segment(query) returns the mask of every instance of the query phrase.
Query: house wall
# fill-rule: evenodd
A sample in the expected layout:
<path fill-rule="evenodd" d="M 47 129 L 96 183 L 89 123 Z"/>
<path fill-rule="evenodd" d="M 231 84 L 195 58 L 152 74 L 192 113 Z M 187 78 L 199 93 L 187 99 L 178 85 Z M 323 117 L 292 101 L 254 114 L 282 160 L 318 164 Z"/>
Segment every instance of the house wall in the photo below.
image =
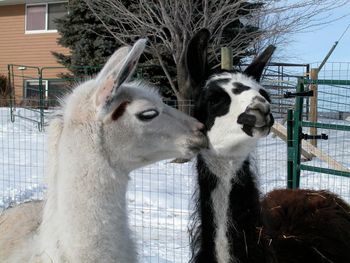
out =
<path fill-rule="evenodd" d="M 16 64 L 41 67 L 58 67 L 63 66 L 57 63 L 50 51 L 54 51 L 67 54 L 68 50 L 62 47 L 57 44 L 58 33 L 25 34 L 25 5 L 23 4 L 18 5 L 0 6 L 0 74 L 3 74 L 7 76 L 7 64 Z M 15 92 L 16 96 L 22 96 L 23 90 L 23 81 L 18 80 L 15 84 Z M 62 68 L 55 70 L 48 70 L 44 77 L 53 78 L 57 76 L 57 74 L 62 72 Z M 33 76 L 37 75 L 35 71 L 29 69 L 18 73 Z"/>

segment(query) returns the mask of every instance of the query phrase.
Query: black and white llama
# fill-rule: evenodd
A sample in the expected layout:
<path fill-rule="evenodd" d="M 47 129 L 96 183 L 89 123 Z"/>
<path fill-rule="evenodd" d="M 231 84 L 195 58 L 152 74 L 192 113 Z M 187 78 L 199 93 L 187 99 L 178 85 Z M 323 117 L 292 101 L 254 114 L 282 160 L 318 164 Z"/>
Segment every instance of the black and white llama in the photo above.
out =
<path fill-rule="evenodd" d="M 209 76 L 207 72 L 206 55 L 207 43 L 210 36 L 209 32 L 203 29 L 192 38 L 187 51 L 187 64 L 196 102 L 194 114 L 196 118 L 205 124 L 210 146 L 208 150 L 202 150 L 197 159 L 198 185 L 197 204 L 192 231 L 192 263 L 273 262 L 350 262 L 350 208 L 346 203 L 334 195 L 326 192 L 307 190 L 277 190 L 269 193 L 262 203 L 256 181 L 256 170 L 250 155 L 255 149 L 258 139 L 267 135 L 274 121 L 270 111 L 270 97 L 259 83 L 264 68 L 275 48 L 270 46 L 248 66 L 244 72 L 223 72 Z"/>

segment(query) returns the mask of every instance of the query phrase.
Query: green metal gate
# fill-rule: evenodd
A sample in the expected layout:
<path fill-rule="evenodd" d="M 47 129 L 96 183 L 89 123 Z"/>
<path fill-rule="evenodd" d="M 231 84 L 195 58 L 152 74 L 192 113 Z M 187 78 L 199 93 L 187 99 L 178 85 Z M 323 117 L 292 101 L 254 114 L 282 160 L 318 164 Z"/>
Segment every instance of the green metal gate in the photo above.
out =
<path fill-rule="evenodd" d="M 90 78 L 93 73 L 98 71 L 100 67 L 84 66 L 78 66 L 73 68 L 79 73 L 75 76 L 70 75 L 65 67 L 37 67 L 24 65 L 8 64 L 8 76 L 10 91 L 10 99 L 11 121 L 14 122 L 16 118 L 22 118 L 37 124 L 39 130 L 42 131 L 44 126 L 46 110 L 57 105 L 59 97 L 60 98 L 76 84 L 88 78 Z"/>
<path fill-rule="evenodd" d="M 44 127 L 46 110 L 58 105 L 58 100 L 63 97 L 68 92 L 78 83 L 90 78 L 100 70 L 101 66 L 72 66 L 71 69 L 74 69 L 74 76 L 64 67 L 37 67 L 24 65 L 8 64 L 8 76 L 10 91 L 10 99 L 11 121 L 14 122 L 16 118 L 22 118 L 37 124 L 39 130 L 42 131 Z M 138 78 L 149 79 L 147 72 L 147 68 L 160 68 L 156 65 L 144 65 L 138 68 L 135 77 Z M 156 82 L 162 79 L 159 77 L 152 77 L 152 82 Z"/>
<path fill-rule="evenodd" d="M 295 93 L 286 93 L 285 98 L 295 98 L 295 108 L 288 110 L 287 129 L 287 149 L 288 153 L 287 168 L 287 188 L 299 188 L 303 177 L 301 177 L 302 173 L 306 171 L 318 173 L 346 177 L 350 178 L 350 151 L 348 147 L 350 147 L 350 80 L 340 80 L 320 79 L 314 80 L 307 78 L 300 78 Z M 312 90 L 310 85 L 322 85 L 344 89 L 344 92 L 338 91 L 339 92 L 330 91 L 325 88 L 322 100 L 330 105 L 333 104 L 342 106 L 342 110 L 325 108 L 329 111 L 324 111 L 317 115 L 324 116 L 315 121 L 311 121 L 306 113 L 310 109 L 306 105 L 305 101 L 313 97 L 317 96 L 317 90 Z M 333 156 L 329 156 L 326 150 L 333 147 L 337 153 Z M 333 138 L 337 140 L 335 145 L 331 146 L 327 146 L 328 140 Z M 310 154 L 306 160 L 302 161 L 302 151 L 306 152 L 305 155 Z M 309 164 L 313 158 L 318 159 L 315 164 Z M 334 101 L 333 97 L 338 95 L 340 97 L 339 101 Z M 339 116 L 336 118 L 325 118 L 328 116 Z M 338 138 L 338 132 L 342 132 L 341 138 Z M 325 140 L 321 143 L 315 140 Z M 336 160 L 342 156 L 342 160 Z"/>
<path fill-rule="evenodd" d="M 10 101 L 11 121 L 14 122 L 16 117 L 22 118 L 35 123 L 38 125 L 39 130 L 42 130 L 43 116 L 42 108 L 43 96 L 41 71 L 39 67 L 27 66 L 23 65 L 9 64 L 8 67 L 8 81 L 10 89 Z M 26 97 L 25 95 L 20 99 L 15 95 L 17 90 L 25 92 L 25 84 L 30 81 L 36 81 L 38 85 L 36 88 L 29 88 L 28 91 L 36 94 L 35 98 L 33 97 L 27 100 L 25 104 L 26 104 L 30 101 L 32 102 L 29 104 L 37 104 L 36 107 L 27 107 L 25 105 L 21 106 L 26 109 L 29 113 L 24 115 L 17 111 L 16 110 L 16 106 L 22 103 L 24 97 Z"/>

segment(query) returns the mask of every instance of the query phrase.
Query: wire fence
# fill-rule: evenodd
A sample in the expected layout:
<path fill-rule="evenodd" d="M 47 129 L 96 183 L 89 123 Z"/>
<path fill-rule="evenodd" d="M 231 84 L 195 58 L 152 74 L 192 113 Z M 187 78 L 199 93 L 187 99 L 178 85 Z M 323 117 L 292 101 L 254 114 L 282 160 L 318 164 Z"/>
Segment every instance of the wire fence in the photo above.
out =
<path fill-rule="evenodd" d="M 187 263 L 189 259 L 189 240 L 188 225 L 192 210 L 192 196 L 196 182 L 194 162 L 180 164 L 166 160 L 132 172 L 127 195 L 129 219 L 130 224 L 137 240 L 140 257 L 140 262 L 176 262 Z M 36 121 L 30 121 L 38 118 L 39 113 L 26 108 L 16 107 L 15 113 L 23 117 L 15 117 L 15 121 L 11 122 L 11 111 L 9 107 L 1 107 L 0 115 L 0 210 L 27 201 L 43 198 L 46 189 L 44 181 L 46 165 L 48 158 L 46 148 L 47 143 L 45 130 L 39 131 Z M 270 138 L 261 142 L 257 155 L 261 157 L 258 161 L 263 191 L 271 190 L 276 187 L 285 187 L 286 183 L 284 167 L 286 162 L 284 154 L 278 155 L 277 148 L 282 154 L 285 150 L 285 145 L 276 138 Z M 51 110 L 45 110 L 45 123 L 47 123 Z M 281 172 L 271 167 L 276 166 L 276 161 L 283 165 L 277 169 Z"/>
<path fill-rule="evenodd" d="M 140 262 L 189 262 L 189 242 L 188 225 L 192 208 L 192 196 L 196 181 L 193 161 L 185 164 L 173 163 L 169 161 L 163 161 L 133 172 L 127 193 L 129 221 L 138 243 L 138 249 L 140 256 Z M 47 161 L 45 125 L 48 121 L 48 116 L 57 104 L 52 102 L 49 96 L 41 106 L 33 104 L 33 99 L 23 95 L 18 104 L 8 99 L 1 101 L 0 120 L 0 209 L 29 200 L 42 199 L 45 191 L 44 175 Z M 261 192 L 265 193 L 275 188 L 285 188 L 287 175 L 287 150 L 285 141 L 279 137 L 272 134 L 260 141 L 256 151 L 256 156 Z M 349 123 L 348 114 L 350 107 L 341 108 L 343 103 L 350 104 L 350 91 L 341 85 L 330 85 L 331 89 L 320 87 L 319 106 L 328 110 L 319 112 L 320 118 L 326 119 L 331 123 Z M 284 123 L 285 116 L 287 109 L 294 106 L 293 101 L 284 99 L 283 94 L 287 91 L 294 91 L 296 83 L 295 75 L 305 74 L 305 68 L 298 73 L 292 71 L 288 72 L 284 71 L 284 77 L 268 76 L 264 78 L 264 85 L 272 92 L 274 114 L 277 122 Z M 305 171 L 302 175 L 302 186 L 310 188 L 324 188 L 334 191 L 350 202 L 350 179 L 322 174 L 309 173 Z M 350 168 L 350 143 L 349 136 L 337 130 L 336 134 L 329 133 L 330 140 L 322 142 L 318 145 L 322 150 Z M 350 79 L 346 72 L 334 74 L 334 79 L 339 78 Z M 21 90 L 28 89 L 24 80 L 19 79 L 18 84 Z M 37 128 L 43 112 L 43 132 Z M 308 162 L 313 162 L 317 165 L 323 165 L 319 159 L 315 158 Z M 329 100 L 328 93 L 340 98 Z M 167 101 L 171 106 L 176 106 L 175 102 Z M 35 81 L 29 88 L 35 88 Z"/>
<path fill-rule="evenodd" d="M 304 188 L 313 188 L 330 189 L 344 198 L 349 202 L 350 200 L 350 180 L 345 174 L 350 172 L 350 63 L 326 63 L 318 75 L 314 85 L 317 90 L 317 109 L 316 116 L 312 118 L 312 113 L 304 110 L 303 120 L 311 121 L 311 127 L 303 127 L 303 133 L 308 134 L 327 135 L 329 139 L 325 140 L 309 141 L 317 150 L 317 155 L 311 160 L 303 160 L 302 165 L 311 168 L 311 171 L 301 169 L 301 173 L 300 186 Z M 320 173 L 319 168 L 332 169 L 338 171 L 338 175 L 327 173 Z M 317 68 L 319 64 L 314 64 L 311 68 Z M 317 125 L 322 125 L 326 128 L 317 128 Z"/>

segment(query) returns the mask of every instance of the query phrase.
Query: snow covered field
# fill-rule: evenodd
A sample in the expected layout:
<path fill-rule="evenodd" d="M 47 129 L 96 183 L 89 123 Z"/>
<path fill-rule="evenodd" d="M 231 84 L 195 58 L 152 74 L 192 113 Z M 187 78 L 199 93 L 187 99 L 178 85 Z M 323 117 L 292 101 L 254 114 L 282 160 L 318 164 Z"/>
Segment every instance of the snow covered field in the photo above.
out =
<path fill-rule="evenodd" d="M 195 184 L 194 169 L 194 162 L 183 164 L 173 164 L 168 161 L 164 161 L 136 171 L 132 173 L 128 194 L 128 207 L 130 218 L 130 223 L 135 233 L 135 237 L 138 242 L 141 262 L 188 262 L 189 257 L 188 230 L 188 223 L 192 204 L 191 199 Z M 43 179 L 45 166 L 47 159 L 45 133 L 39 132 L 35 123 L 23 119 L 17 118 L 13 124 L 10 120 L 10 112 L 8 108 L 0 108 L 0 209 L 16 203 L 28 200 L 42 198 L 45 188 Z M 281 139 L 270 137 L 262 140 L 256 152 L 257 164 L 260 172 L 259 181 L 263 193 L 272 189 L 286 187 L 286 145 Z M 303 172 L 301 181 L 302 187 L 321 189 L 326 188 L 338 193 L 350 203 L 350 179 L 336 176 Z M 350 168 L 350 139 L 349 132 L 328 132 L 330 140 L 320 142 L 320 148 L 344 165 Z M 18 113 L 27 117 L 37 118 L 36 113 L 21 109 L 17 109 Z M 317 158 L 306 164 L 328 167 Z"/>

